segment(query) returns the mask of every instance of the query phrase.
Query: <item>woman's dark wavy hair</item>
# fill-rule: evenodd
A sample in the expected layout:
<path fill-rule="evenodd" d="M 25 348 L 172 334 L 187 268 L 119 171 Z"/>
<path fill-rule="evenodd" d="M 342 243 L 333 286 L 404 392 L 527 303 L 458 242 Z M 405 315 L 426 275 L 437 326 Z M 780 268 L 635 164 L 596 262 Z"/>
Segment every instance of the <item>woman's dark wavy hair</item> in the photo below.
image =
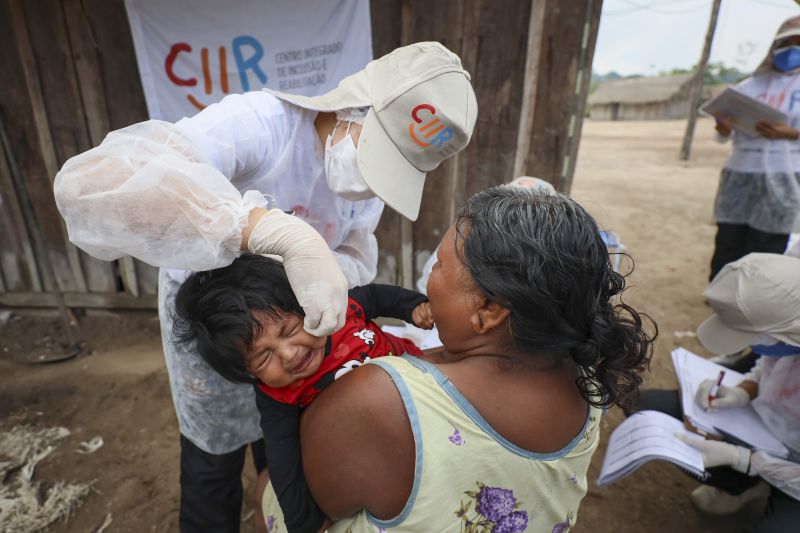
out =
<path fill-rule="evenodd" d="M 584 399 L 597 407 L 631 406 L 637 398 L 642 372 L 648 368 L 657 331 L 656 325 L 647 315 L 641 314 L 618 298 L 625 288 L 625 278 L 612 269 L 608 252 L 595 221 L 577 202 L 561 194 L 552 195 L 512 186 L 497 186 L 472 196 L 460 211 L 456 223 L 456 253 L 486 297 L 510 310 L 510 335 L 513 348 L 534 355 L 546 354 L 558 358 L 570 358 L 584 371 L 577 384 Z M 652 333 L 646 330 L 644 321 L 650 322 Z"/>
<path fill-rule="evenodd" d="M 303 317 L 304 313 L 291 288 L 282 263 L 260 255 L 244 253 L 228 266 L 223 268 L 191 274 L 181 286 L 177 293 L 173 329 L 174 341 L 195 349 L 209 366 L 226 379 L 235 383 L 259 383 L 247 371 L 244 363 L 243 350 L 250 350 L 254 339 L 262 330 L 261 323 L 253 313 L 261 312 L 277 319 L 290 313 Z"/>

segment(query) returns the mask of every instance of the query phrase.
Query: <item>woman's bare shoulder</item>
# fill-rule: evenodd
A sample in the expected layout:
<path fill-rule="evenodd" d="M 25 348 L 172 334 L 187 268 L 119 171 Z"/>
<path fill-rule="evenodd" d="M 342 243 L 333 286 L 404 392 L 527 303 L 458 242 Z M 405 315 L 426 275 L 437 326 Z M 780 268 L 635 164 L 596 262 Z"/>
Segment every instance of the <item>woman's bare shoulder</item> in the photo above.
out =
<path fill-rule="evenodd" d="M 304 471 L 313 496 L 324 512 L 335 519 L 350 515 L 363 507 L 379 518 L 390 518 L 401 512 L 413 484 L 415 449 L 413 435 L 403 402 L 389 375 L 377 365 L 365 365 L 340 378 L 323 391 L 306 410 L 301 421 L 301 438 Z"/>

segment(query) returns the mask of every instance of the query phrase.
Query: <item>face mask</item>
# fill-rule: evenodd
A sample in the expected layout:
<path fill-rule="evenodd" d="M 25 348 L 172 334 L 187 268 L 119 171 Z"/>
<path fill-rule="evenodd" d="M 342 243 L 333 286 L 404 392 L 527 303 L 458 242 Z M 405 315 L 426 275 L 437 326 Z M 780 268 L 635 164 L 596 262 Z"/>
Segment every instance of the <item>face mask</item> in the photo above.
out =
<path fill-rule="evenodd" d="M 782 342 L 780 342 L 773 344 L 755 344 L 751 345 L 751 349 L 755 354 L 771 357 L 776 357 L 796 356 L 800 355 L 800 347 L 787 344 Z"/>
<path fill-rule="evenodd" d="M 779 48 L 773 51 L 772 56 L 773 61 L 772 62 L 775 69 L 782 72 L 788 72 L 800 67 L 800 46 L 790 46 Z"/>
<path fill-rule="evenodd" d="M 332 191 L 346 200 L 355 201 L 370 199 L 375 196 L 361 176 L 357 162 L 357 150 L 353 140 L 349 133 L 349 122 L 347 135 L 333 146 L 332 143 L 333 132 L 328 136 L 325 147 L 325 172 L 327 183 Z"/>

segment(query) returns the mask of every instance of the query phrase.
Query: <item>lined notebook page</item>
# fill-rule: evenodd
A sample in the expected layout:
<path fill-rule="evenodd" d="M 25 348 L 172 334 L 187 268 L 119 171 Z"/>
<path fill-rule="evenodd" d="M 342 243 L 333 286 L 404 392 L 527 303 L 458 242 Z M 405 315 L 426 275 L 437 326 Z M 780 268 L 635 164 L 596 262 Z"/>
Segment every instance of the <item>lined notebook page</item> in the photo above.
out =
<path fill-rule="evenodd" d="M 696 449 L 678 439 L 674 434 L 679 433 L 692 435 L 679 420 L 660 412 L 646 410 L 634 414 L 617 427 L 610 436 L 598 483 L 598 486 L 608 484 L 628 475 L 646 462 L 653 460 L 667 460 L 699 476 L 705 471 L 701 453 Z"/>

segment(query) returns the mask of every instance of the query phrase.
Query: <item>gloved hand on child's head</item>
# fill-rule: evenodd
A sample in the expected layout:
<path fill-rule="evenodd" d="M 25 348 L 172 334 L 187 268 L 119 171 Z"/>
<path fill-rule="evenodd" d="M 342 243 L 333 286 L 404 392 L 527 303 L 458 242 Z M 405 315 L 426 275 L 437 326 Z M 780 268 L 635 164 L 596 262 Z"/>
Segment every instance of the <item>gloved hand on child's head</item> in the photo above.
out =
<path fill-rule="evenodd" d="M 344 324 L 347 305 L 348 283 L 327 243 L 312 227 L 295 216 L 287 214 L 276 208 L 267 212 L 257 221 L 249 234 L 247 246 L 250 252 L 261 254 L 273 254 L 282 257 L 285 270 L 293 291 L 305 313 L 304 329 L 313 335 L 325 336 L 340 329 Z"/>

